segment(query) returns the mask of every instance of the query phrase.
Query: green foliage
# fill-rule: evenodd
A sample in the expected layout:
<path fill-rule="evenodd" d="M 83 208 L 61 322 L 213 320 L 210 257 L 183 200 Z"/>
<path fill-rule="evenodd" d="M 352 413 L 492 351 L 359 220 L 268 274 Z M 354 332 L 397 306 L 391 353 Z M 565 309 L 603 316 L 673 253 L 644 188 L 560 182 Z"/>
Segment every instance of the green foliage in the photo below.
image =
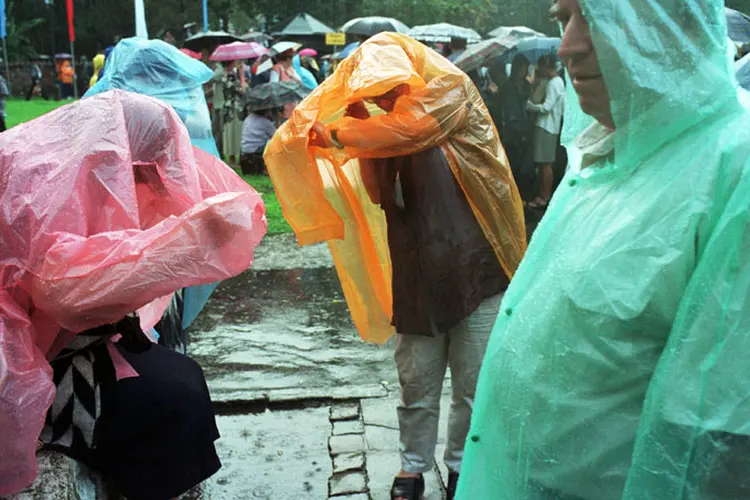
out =
<path fill-rule="evenodd" d="M 305 0 L 208 0 L 210 29 L 233 27 L 239 33 L 260 27 L 258 15 L 267 18 L 266 29 L 270 31 L 279 30 L 298 13 L 307 12 L 336 29 L 353 17 L 381 15 L 397 18 L 409 25 L 449 22 L 473 28 L 483 34 L 501 25 L 524 25 L 553 35 L 557 28 L 549 22 L 546 13 L 552 0 Z M 14 0 L 8 4 L 9 51 L 11 60 L 23 59 L 34 52 L 48 54 L 69 50 L 65 4 L 63 0 L 56 0 L 53 6 L 47 7 L 42 0 Z M 126 37 L 134 34 L 133 0 L 75 0 L 76 53 L 90 57 L 97 51 L 111 45 L 115 36 Z M 202 26 L 202 13 L 201 0 L 144 0 L 150 36 L 162 36 L 167 29 L 179 39 L 182 35 L 184 24 L 195 22 Z M 740 4 L 748 0 L 733 0 Z"/>
<path fill-rule="evenodd" d="M 6 25 L 7 31 L 6 43 L 9 60 L 27 59 L 31 56 L 36 55 L 32 41 L 35 28 L 44 24 L 44 19 L 37 17 L 17 20 L 14 17 L 8 16 Z M 14 8 L 14 1 L 11 0 L 5 8 L 11 12 Z"/>

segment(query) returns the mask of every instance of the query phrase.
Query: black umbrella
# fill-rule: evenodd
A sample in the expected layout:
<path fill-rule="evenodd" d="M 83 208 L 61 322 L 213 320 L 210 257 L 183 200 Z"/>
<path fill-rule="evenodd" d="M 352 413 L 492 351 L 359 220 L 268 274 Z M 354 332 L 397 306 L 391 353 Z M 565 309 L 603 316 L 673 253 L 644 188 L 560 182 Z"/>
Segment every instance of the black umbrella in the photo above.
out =
<path fill-rule="evenodd" d="M 250 89 L 245 96 L 245 102 L 246 106 L 249 111 L 258 111 L 282 107 L 286 104 L 303 100 L 309 93 L 300 83 L 289 81 L 275 82 L 259 85 Z"/>
<path fill-rule="evenodd" d="M 370 37 L 382 32 L 394 32 L 408 34 L 409 27 L 400 21 L 392 18 L 382 17 L 374 16 L 376 17 L 370 17 L 356 18 L 349 21 L 342 26 L 341 31 L 350 34 Z"/>
<path fill-rule="evenodd" d="M 203 50 L 208 50 L 213 52 L 217 46 L 227 44 L 232 42 L 241 41 L 239 37 L 223 31 L 205 31 L 192 36 L 184 41 L 184 47 L 197 52 L 201 52 Z"/>

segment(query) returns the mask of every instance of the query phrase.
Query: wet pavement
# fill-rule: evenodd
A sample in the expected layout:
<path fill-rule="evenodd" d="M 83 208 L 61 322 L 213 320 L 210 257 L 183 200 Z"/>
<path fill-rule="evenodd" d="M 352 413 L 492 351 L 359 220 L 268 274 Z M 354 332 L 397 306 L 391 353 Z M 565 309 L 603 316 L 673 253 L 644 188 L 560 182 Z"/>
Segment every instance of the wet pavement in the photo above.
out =
<path fill-rule="evenodd" d="M 399 470 L 396 407 L 398 400 L 398 383 L 391 345 L 379 346 L 362 342 L 354 327 L 326 245 L 298 248 L 291 235 L 267 237 L 258 249 L 253 269 L 221 284 L 190 330 L 189 354 L 202 365 L 216 407 L 221 436 L 217 446 L 224 468 L 204 485 L 202 499 L 321 499 L 387 499 L 392 477 Z M 443 498 L 443 484 L 438 466 L 427 477 L 428 489 L 425 499 L 436 500 Z M 356 414 L 347 415 L 347 409 L 356 408 Z M 448 396 L 444 396 L 444 410 L 448 408 Z"/>
<path fill-rule="evenodd" d="M 391 348 L 363 343 L 354 328 L 334 269 L 330 267 L 305 269 L 280 269 L 248 272 L 221 284 L 190 332 L 190 354 L 204 369 L 213 398 L 222 403 L 249 403 L 282 398 L 287 400 L 298 399 L 387 394 L 387 388 L 397 382 Z"/>
<path fill-rule="evenodd" d="M 388 500 L 391 481 L 399 468 L 396 408 L 398 401 L 398 383 L 391 342 L 382 347 L 362 342 L 354 327 L 326 244 L 299 248 L 292 234 L 266 237 L 257 251 L 253 269 L 222 283 L 190 330 L 189 354 L 202 365 L 217 411 L 221 438 L 217 446 L 224 468 L 204 485 L 201 499 L 287 499 Z M 426 474 L 425 500 L 444 499 L 447 471 L 442 463 L 450 395 L 450 379 L 443 389 L 440 435 L 432 471 Z M 527 211 L 527 232 L 532 234 L 544 211 Z"/>

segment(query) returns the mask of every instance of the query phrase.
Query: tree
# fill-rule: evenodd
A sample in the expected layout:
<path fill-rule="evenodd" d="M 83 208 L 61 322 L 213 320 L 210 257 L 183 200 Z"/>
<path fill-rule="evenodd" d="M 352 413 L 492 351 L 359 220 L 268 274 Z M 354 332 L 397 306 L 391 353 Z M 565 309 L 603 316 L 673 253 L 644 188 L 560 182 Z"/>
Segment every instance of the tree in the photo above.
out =
<path fill-rule="evenodd" d="M 24 60 L 36 54 L 32 41 L 34 32 L 37 27 L 44 24 L 44 19 L 38 17 L 19 21 L 12 17 L 8 16 L 6 26 L 7 31 L 6 42 L 9 60 Z M 15 8 L 12 0 L 7 6 L 7 11 L 11 11 Z"/>

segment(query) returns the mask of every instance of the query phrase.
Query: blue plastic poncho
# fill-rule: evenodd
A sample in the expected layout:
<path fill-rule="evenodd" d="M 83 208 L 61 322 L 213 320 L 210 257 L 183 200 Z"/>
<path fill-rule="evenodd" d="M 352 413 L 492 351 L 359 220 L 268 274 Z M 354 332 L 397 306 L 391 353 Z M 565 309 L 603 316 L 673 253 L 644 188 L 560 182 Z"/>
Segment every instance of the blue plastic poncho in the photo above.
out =
<path fill-rule="evenodd" d="M 105 75 L 83 96 L 88 97 L 113 89 L 120 89 L 153 97 L 163 101 L 170 105 L 182 120 L 188 130 L 193 145 L 215 156 L 220 158 L 213 136 L 210 117 L 202 86 L 213 77 L 213 72 L 204 64 L 186 55 L 171 45 L 159 40 L 149 40 L 135 37 L 121 40 L 107 58 Z M 205 305 L 208 299 L 219 283 L 215 283 L 185 289 L 183 294 L 182 329 L 190 326 Z"/>
<path fill-rule="evenodd" d="M 722 0 L 580 0 L 610 97 L 616 132 L 593 128 L 567 144 L 571 164 L 507 292 L 482 366 L 457 499 L 523 499 L 646 500 L 750 498 L 750 377 L 746 368 L 750 345 L 750 116 L 742 104 L 725 54 L 726 30 Z M 569 108 L 567 138 L 592 122 Z"/>
<path fill-rule="evenodd" d="M 301 59 L 298 53 L 297 55 L 294 56 L 292 64 L 294 69 L 300 77 L 303 85 L 307 89 L 311 90 L 315 89 L 319 85 L 313 73 L 306 68 L 302 67 L 301 63 Z"/>

